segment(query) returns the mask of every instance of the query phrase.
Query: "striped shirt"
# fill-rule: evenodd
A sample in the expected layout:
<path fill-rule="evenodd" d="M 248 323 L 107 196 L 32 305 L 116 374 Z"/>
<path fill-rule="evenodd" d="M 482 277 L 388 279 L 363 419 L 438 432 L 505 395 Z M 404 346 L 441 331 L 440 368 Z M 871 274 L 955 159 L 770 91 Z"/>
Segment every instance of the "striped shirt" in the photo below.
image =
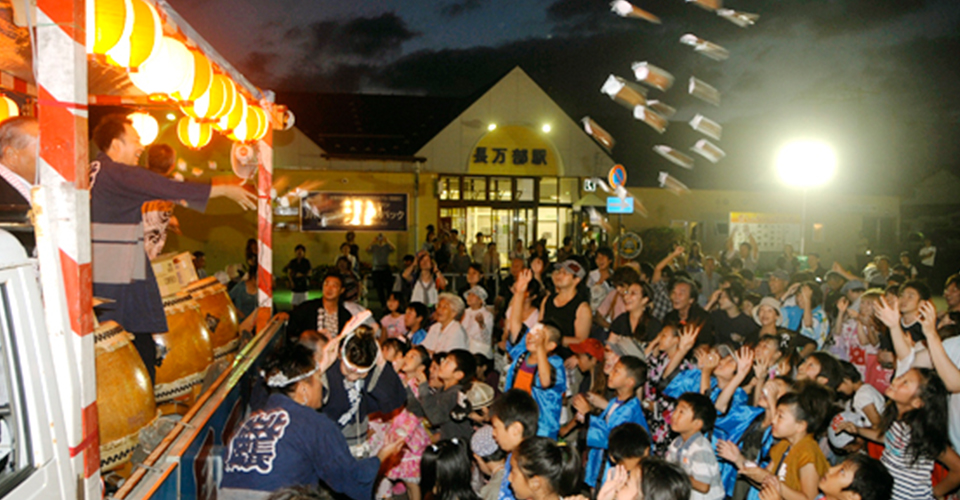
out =
<path fill-rule="evenodd" d="M 681 466 L 687 474 L 697 481 L 711 485 L 708 493 L 701 493 L 695 490 L 691 490 L 690 500 L 722 500 L 725 496 L 718 462 L 710 441 L 699 432 L 692 435 L 685 443 L 682 437 L 677 437 L 670 445 L 665 456 L 666 460 Z"/>
<path fill-rule="evenodd" d="M 910 440 L 910 429 L 908 424 L 898 421 L 893 423 L 885 435 L 885 447 L 881 460 L 893 477 L 894 483 L 891 500 L 924 500 L 933 499 L 932 482 L 931 475 L 934 465 L 934 460 L 926 457 L 920 459 L 913 463 L 912 457 L 908 456 L 907 450 Z"/>

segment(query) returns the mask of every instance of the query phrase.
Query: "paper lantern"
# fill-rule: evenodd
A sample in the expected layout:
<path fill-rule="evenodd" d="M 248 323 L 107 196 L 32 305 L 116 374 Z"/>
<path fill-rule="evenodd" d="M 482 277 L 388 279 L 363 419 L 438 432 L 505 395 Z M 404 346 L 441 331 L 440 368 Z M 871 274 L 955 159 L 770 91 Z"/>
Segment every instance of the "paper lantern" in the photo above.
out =
<path fill-rule="evenodd" d="M 169 95 L 182 90 L 188 94 L 192 91 L 195 69 L 195 57 L 188 48 L 180 41 L 170 37 L 163 37 L 157 49 L 151 57 L 134 71 L 129 71 L 129 77 L 132 83 L 146 94 L 160 94 Z"/>
<path fill-rule="evenodd" d="M 94 15 L 87 20 L 93 23 L 92 27 L 87 28 L 86 48 L 88 53 L 105 54 L 123 39 L 129 37 L 133 29 L 133 17 L 126 14 L 133 11 L 132 0 L 91 0 L 94 6 Z"/>
<path fill-rule="evenodd" d="M 213 125 L 214 129 L 223 132 L 228 132 L 233 130 L 241 123 L 245 121 L 248 113 L 248 106 L 244 97 L 238 91 L 232 109 L 217 122 Z"/>
<path fill-rule="evenodd" d="M 159 132 L 159 126 L 157 121 L 153 116 L 148 113 L 142 112 L 136 112 L 127 116 L 132 121 L 132 125 L 139 135 L 141 140 L 141 144 L 145 146 L 149 145 L 155 141 Z"/>
<path fill-rule="evenodd" d="M 177 128 L 177 134 L 182 144 L 193 149 L 199 149 L 207 145 L 211 140 L 213 135 L 213 131 L 210 123 L 197 121 L 190 117 L 182 117 L 178 123 Z"/>
<path fill-rule="evenodd" d="M 132 29 L 128 33 L 126 25 L 123 35 L 115 45 L 105 52 L 108 63 L 117 66 L 131 68 L 136 68 L 149 59 L 153 52 L 159 47 L 162 37 L 162 25 L 158 14 L 152 4 L 142 0 L 130 0 L 132 8 L 126 10 L 123 23 L 132 23 Z"/>
<path fill-rule="evenodd" d="M 208 58 L 197 50 L 190 50 L 193 60 L 193 68 L 192 72 L 188 72 L 188 76 L 184 81 L 181 88 L 171 94 L 171 97 L 179 101 L 194 101 L 210 90 L 213 80 L 213 68 L 211 63 Z"/>
<path fill-rule="evenodd" d="M 12 99 L 5 95 L 0 95 L 0 121 L 2 121 L 12 117 L 19 116 L 20 112 L 18 105 Z"/>
<path fill-rule="evenodd" d="M 200 121 L 215 121 L 228 112 L 232 103 L 228 101 L 234 97 L 230 90 L 232 89 L 235 94 L 235 89 L 229 78 L 220 74 L 216 74 L 213 78 L 212 84 L 205 94 L 182 106 L 181 108 L 185 114 Z"/>
<path fill-rule="evenodd" d="M 237 126 L 228 136 L 231 140 L 244 143 L 253 142 L 262 139 L 266 134 L 269 125 L 266 114 L 263 109 L 255 105 L 249 105 L 247 111 L 248 111 L 246 119 Z"/>

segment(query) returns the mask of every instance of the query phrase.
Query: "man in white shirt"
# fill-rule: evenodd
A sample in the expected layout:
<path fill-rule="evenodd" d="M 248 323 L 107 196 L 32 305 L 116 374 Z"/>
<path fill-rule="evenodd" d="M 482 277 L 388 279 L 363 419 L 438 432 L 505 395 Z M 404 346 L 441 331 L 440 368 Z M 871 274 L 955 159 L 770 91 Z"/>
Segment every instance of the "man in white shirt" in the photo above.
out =
<path fill-rule="evenodd" d="M 31 198 L 30 191 L 37 177 L 38 125 L 35 118 L 18 116 L 3 121 L 0 125 L 0 205 L 4 206 L 0 217 L 4 222 L 29 223 L 28 213 L 31 207 Z M 29 230 L 17 231 L 13 233 L 27 250 L 28 254 L 32 253 L 35 243 L 33 231 Z"/>

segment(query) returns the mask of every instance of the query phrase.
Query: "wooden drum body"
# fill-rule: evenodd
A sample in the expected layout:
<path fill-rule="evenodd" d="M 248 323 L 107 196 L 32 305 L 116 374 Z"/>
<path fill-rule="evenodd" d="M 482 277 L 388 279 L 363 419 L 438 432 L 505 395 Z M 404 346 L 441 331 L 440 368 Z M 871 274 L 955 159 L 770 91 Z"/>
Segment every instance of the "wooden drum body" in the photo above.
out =
<path fill-rule="evenodd" d="M 211 334 L 211 338 L 215 361 L 235 354 L 239 347 L 239 322 L 238 313 L 229 296 L 226 287 L 214 277 L 209 277 L 188 285 L 187 290 L 199 304 L 202 315 Z"/>
<path fill-rule="evenodd" d="M 213 352 L 210 333 L 202 316 L 199 306 L 188 293 L 182 292 L 164 299 L 164 309 L 168 325 L 168 333 L 153 335 L 159 349 L 166 349 L 166 355 L 156 371 L 155 397 L 157 404 L 166 403 L 190 394 L 195 386 L 199 386 L 203 382 L 207 369 L 213 361 Z"/>
<path fill-rule="evenodd" d="M 157 416 L 155 401 L 148 371 L 131 340 L 133 336 L 112 320 L 101 325 L 94 331 L 98 414 L 100 445 L 100 466 L 104 472 L 124 466 L 139 441 L 139 431 L 154 421 Z"/>

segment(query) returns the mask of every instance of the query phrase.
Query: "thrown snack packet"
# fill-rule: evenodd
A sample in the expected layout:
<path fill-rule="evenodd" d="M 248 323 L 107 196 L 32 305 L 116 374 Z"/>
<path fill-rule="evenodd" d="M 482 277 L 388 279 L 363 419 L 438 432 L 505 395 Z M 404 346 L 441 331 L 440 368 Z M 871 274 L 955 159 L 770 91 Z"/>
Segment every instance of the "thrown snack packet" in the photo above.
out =
<path fill-rule="evenodd" d="M 637 7 L 625 0 L 616 0 L 611 3 L 611 10 L 622 17 L 631 17 L 645 20 L 657 24 L 661 24 L 660 18 L 653 14 Z"/>
<path fill-rule="evenodd" d="M 647 103 L 647 107 L 663 117 L 668 120 L 673 117 L 676 113 L 676 109 L 658 100 L 649 100 Z"/>
<path fill-rule="evenodd" d="M 668 124 L 667 120 L 662 116 L 651 110 L 643 106 L 636 106 L 634 109 L 634 118 L 645 123 L 655 130 L 662 134 L 664 133 Z"/>
<path fill-rule="evenodd" d="M 690 149 L 694 152 L 700 155 L 711 162 L 715 164 L 725 157 L 725 152 L 715 145 L 705 139 L 701 139 Z"/>
<path fill-rule="evenodd" d="M 718 61 L 722 61 L 729 58 L 729 51 L 726 49 L 712 42 L 700 38 L 692 34 L 685 34 L 680 39 L 680 43 L 693 47 L 695 51 L 711 59 Z"/>
<path fill-rule="evenodd" d="M 196 177 L 198 177 L 202 176 L 204 171 L 200 168 L 196 167 L 191 170 L 192 175 Z"/>
<path fill-rule="evenodd" d="M 658 178 L 660 185 L 660 187 L 668 190 L 679 196 L 683 194 L 689 194 L 690 192 L 689 188 L 684 184 L 670 175 L 666 172 L 660 172 Z"/>
<path fill-rule="evenodd" d="M 693 129 L 701 133 L 717 140 L 721 140 L 722 130 L 722 126 L 716 122 L 707 118 L 701 114 L 697 114 L 689 123 Z"/>
<path fill-rule="evenodd" d="M 694 3 L 698 6 L 706 10 L 714 11 L 722 8 L 722 0 L 686 0 L 687 3 Z"/>
<path fill-rule="evenodd" d="M 644 83 L 659 90 L 664 91 L 668 90 L 674 84 L 674 77 L 670 73 L 663 69 L 646 62 L 635 62 L 632 66 L 637 81 Z"/>
<path fill-rule="evenodd" d="M 695 77 L 690 77 L 689 86 L 688 90 L 691 95 L 716 106 L 720 106 L 721 96 L 719 91 L 715 88 Z"/>
<path fill-rule="evenodd" d="M 652 149 L 657 153 L 674 164 L 687 169 L 693 169 L 694 165 L 694 159 L 666 145 L 657 145 Z"/>
<path fill-rule="evenodd" d="M 581 121 L 585 131 L 605 148 L 609 152 L 611 152 L 615 142 L 611 134 L 604 129 L 595 121 L 588 116 L 582 119 Z"/>
<path fill-rule="evenodd" d="M 615 75 L 610 75 L 602 87 L 601 92 L 608 95 L 615 101 L 629 109 L 633 109 L 637 106 L 642 106 L 646 105 L 646 89 L 631 83 Z"/>
<path fill-rule="evenodd" d="M 741 27 L 745 28 L 754 25 L 758 21 L 760 16 L 756 14 L 740 12 L 730 9 L 717 9 L 717 15 Z"/>

